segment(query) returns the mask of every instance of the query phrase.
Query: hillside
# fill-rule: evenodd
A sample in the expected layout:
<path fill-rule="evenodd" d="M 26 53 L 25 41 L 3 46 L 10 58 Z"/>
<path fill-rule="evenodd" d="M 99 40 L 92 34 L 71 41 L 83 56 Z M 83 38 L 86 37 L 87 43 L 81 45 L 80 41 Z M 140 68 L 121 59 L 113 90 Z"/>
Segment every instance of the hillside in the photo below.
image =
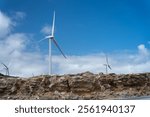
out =
<path fill-rule="evenodd" d="M 129 97 L 134 96 L 141 96 L 150 95 L 150 73 L 132 74 L 121 74 L 123 75 L 109 74 L 108 75 L 101 73 L 97 74 L 89 73 L 91 72 L 86 72 L 84 73 L 77 74 L 59 75 L 49 76 L 47 75 L 39 76 L 28 78 L 23 78 L 7 76 L 0 74 L 0 99 L 53 99 L 120 99 Z"/>

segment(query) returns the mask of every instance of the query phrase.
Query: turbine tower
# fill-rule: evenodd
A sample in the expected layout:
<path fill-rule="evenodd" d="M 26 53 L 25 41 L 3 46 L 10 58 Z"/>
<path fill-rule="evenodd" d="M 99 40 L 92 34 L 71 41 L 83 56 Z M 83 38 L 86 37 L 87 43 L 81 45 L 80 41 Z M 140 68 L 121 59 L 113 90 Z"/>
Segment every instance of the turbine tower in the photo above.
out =
<path fill-rule="evenodd" d="M 106 57 L 106 64 L 103 65 L 106 67 L 106 74 L 108 74 L 108 68 L 111 70 L 112 69 L 110 65 L 109 64 L 107 54 Z"/>
<path fill-rule="evenodd" d="M 55 39 L 54 35 L 55 27 L 55 12 L 54 10 L 53 20 L 51 32 L 51 34 L 47 36 L 44 36 L 46 37 L 38 42 L 40 42 L 44 40 L 48 39 L 49 43 L 49 75 L 53 74 L 52 73 L 52 44 L 51 46 L 52 42 L 53 42 L 58 49 L 60 51 L 64 58 L 67 58 L 63 52 Z"/>

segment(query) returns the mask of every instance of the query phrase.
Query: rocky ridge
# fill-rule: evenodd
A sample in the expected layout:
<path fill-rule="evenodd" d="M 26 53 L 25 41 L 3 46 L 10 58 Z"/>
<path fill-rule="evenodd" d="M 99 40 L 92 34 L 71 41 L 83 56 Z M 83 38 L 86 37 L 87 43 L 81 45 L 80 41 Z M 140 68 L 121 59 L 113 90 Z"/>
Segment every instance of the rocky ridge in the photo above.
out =
<path fill-rule="evenodd" d="M 104 73 L 94 74 L 89 72 L 85 72 L 85 73 L 74 74 L 62 75 L 54 75 L 52 76 L 44 75 L 28 78 L 23 78 L 7 76 L 0 74 L 0 99 L 39 99 L 43 100 L 46 99 L 63 99 L 67 100 L 72 99 L 70 100 L 87 99 L 121 99 L 133 96 L 143 96 L 150 95 L 150 73 L 132 74 L 125 74 L 117 75 L 113 73 L 111 74 L 102 74 Z"/>

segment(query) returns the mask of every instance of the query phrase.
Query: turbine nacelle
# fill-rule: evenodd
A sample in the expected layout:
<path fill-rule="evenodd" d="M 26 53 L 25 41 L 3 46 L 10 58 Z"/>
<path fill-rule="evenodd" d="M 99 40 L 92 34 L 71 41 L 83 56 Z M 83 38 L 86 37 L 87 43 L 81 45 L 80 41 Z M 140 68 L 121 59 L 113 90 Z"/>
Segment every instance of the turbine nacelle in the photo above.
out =
<path fill-rule="evenodd" d="M 47 36 L 46 35 L 44 39 L 54 39 L 54 36 L 50 35 Z"/>

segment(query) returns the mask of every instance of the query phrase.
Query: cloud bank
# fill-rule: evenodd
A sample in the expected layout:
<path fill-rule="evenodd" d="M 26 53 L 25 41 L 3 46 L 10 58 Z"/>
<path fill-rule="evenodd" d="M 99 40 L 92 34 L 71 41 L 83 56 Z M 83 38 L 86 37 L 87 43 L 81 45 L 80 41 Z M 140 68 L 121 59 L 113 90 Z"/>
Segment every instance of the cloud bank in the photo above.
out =
<path fill-rule="evenodd" d="M 0 12 L 0 58 L 1 56 L 0 61 L 4 63 L 9 67 L 10 71 L 10 75 L 22 76 L 25 77 L 34 75 L 47 74 L 48 72 L 48 55 L 44 55 L 38 51 L 31 51 L 33 52 L 28 51 L 29 46 L 27 45 L 31 44 L 32 37 L 28 34 L 24 33 L 17 32 L 19 33 L 12 33 L 12 30 L 15 30 L 14 23 L 15 25 L 15 21 L 11 20 L 13 19 L 1 11 Z M 105 58 L 105 53 L 99 52 L 101 53 L 85 55 L 80 56 L 74 55 L 71 56 L 67 55 L 68 60 L 64 59 L 61 55 L 54 55 L 53 58 L 53 73 L 56 74 L 61 74 L 78 73 L 82 72 L 89 71 L 96 73 L 103 72 L 105 73 L 105 68 L 104 64 L 106 63 Z M 138 45 L 137 46 L 137 51 L 133 53 L 132 51 L 133 50 L 130 50 L 132 53 L 128 53 L 123 51 L 120 53 L 108 53 L 109 63 L 113 69 L 108 72 L 115 73 L 130 73 L 149 72 L 150 66 L 150 51 L 144 44 L 140 44 Z M 45 26 L 45 27 L 41 29 L 41 32 L 46 33 L 44 34 L 50 33 L 50 26 Z M 21 18 L 25 17 L 24 13 L 20 12 L 16 12 L 16 15 Z M 0 72 L 5 74 L 5 70 L 4 70 L 2 65 L 0 65 Z"/>

